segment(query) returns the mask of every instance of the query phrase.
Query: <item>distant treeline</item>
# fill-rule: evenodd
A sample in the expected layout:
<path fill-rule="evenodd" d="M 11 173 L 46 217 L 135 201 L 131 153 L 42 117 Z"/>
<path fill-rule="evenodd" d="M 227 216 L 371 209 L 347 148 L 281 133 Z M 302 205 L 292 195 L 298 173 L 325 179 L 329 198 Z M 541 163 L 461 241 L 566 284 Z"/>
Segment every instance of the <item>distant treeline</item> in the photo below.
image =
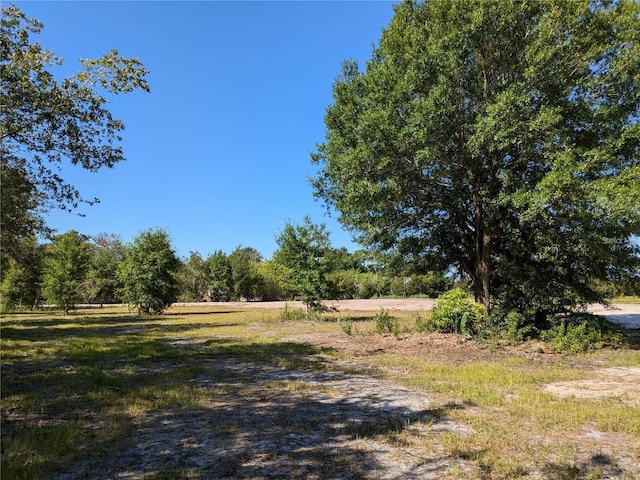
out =
<path fill-rule="evenodd" d="M 117 235 L 105 233 L 92 237 L 72 231 L 53 237 L 47 243 L 25 242 L 22 246 L 19 258 L 4 257 L 0 287 L 1 302 L 4 309 L 29 308 L 44 304 L 60 304 L 60 295 L 68 295 L 61 303 L 71 306 L 81 303 L 101 304 L 126 303 L 126 292 L 122 271 L 123 263 L 133 247 Z M 177 289 L 177 301 L 186 302 L 229 301 L 269 301 L 302 299 L 304 286 L 294 279 L 297 270 L 286 263 L 287 254 L 280 249 L 272 259 L 266 259 L 253 247 L 237 246 L 230 254 L 219 250 L 205 258 L 198 252 L 191 252 L 188 257 L 178 259 L 180 264 L 174 273 Z M 380 296 L 421 296 L 436 297 L 455 283 L 442 272 L 429 271 L 393 260 L 373 259 L 371 254 L 364 251 L 349 252 L 344 248 L 333 248 L 329 245 L 322 250 L 320 260 L 327 275 L 322 276 L 324 297 L 334 299 L 368 298 Z"/>

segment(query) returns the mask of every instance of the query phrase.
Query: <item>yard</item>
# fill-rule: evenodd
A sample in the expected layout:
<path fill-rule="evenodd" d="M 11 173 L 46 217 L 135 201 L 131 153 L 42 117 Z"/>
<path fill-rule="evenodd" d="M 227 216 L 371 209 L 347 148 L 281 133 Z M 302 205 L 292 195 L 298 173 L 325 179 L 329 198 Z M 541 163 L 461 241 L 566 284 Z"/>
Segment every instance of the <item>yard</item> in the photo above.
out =
<path fill-rule="evenodd" d="M 66 317 L 53 312 L 7 315 L 2 322 L 2 479 L 95 479 L 338 478 L 406 479 L 475 478 L 631 479 L 640 477 L 640 354 L 637 348 L 606 350 L 578 356 L 555 354 L 539 341 L 516 344 L 474 341 L 454 334 L 415 333 L 416 318 L 427 315 L 428 304 L 398 303 L 383 305 L 400 325 L 398 334 L 376 334 L 373 319 L 378 308 L 344 304 L 321 321 L 282 321 L 282 309 L 232 304 L 178 306 L 157 317 L 139 317 L 122 308 L 81 309 Z"/>

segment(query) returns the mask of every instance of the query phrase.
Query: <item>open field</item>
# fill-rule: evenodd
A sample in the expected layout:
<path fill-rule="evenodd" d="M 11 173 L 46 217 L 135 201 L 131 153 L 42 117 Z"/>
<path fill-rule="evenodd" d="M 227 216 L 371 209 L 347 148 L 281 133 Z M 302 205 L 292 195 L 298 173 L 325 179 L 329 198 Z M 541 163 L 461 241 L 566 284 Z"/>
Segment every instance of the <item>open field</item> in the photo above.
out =
<path fill-rule="evenodd" d="M 67 316 L 46 313 L 6 315 L 2 322 L 2 478 L 98 479 L 337 478 L 405 479 L 488 478 L 559 479 L 640 478 L 640 352 L 636 349 L 606 350 L 579 356 L 553 354 L 538 341 L 516 345 L 475 342 L 456 335 L 414 333 L 416 319 L 430 308 L 402 300 L 389 300 L 404 303 L 367 308 L 343 305 L 322 321 L 281 321 L 281 308 L 256 308 L 256 304 L 175 306 L 161 317 L 139 317 L 122 308 L 86 309 Z M 374 315 L 383 306 L 399 323 L 399 334 L 375 334 Z M 639 305 L 612 312 L 635 318 Z"/>

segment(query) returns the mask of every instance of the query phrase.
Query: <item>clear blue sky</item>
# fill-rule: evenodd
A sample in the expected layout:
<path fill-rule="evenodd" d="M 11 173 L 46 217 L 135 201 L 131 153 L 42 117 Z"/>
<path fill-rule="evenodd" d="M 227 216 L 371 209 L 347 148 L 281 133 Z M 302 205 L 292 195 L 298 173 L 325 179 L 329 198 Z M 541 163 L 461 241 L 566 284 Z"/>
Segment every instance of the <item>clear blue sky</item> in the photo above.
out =
<path fill-rule="evenodd" d="M 78 58 L 95 58 L 115 48 L 124 56 L 139 58 L 149 71 L 150 94 L 136 93 L 113 97 L 109 109 L 126 124 L 123 144 L 127 161 L 92 174 L 77 168 L 64 168 L 62 177 L 77 187 L 85 198 L 99 197 L 101 204 L 79 208 L 85 217 L 54 210 L 47 216 L 48 225 L 63 233 L 73 228 L 84 234 L 115 233 L 130 242 L 137 233 L 148 228 L 167 228 L 179 256 L 196 250 L 205 256 L 219 249 L 229 253 L 238 245 L 253 247 L 269 259 L 276 247 L 275 237 L 288 220 L 300 224 L 306 214 L 316 223 L 326 223 L 334 247 L 358 248 L 336 221 L 336 213 L 326 217 L 324 206 L 314 199 L 307 178 L 315 173 L 309 155 L 325 137 L 324 114 L 331 101 L 332 84 L 346 58 L 365 63 L 393 15 L 393 1 L 192 2 L 13 2 L 28 16 L 44 22 L 44 32 L 33 39 L 66 60 L 59 72 L 61 78 L 80 69 Z"/>

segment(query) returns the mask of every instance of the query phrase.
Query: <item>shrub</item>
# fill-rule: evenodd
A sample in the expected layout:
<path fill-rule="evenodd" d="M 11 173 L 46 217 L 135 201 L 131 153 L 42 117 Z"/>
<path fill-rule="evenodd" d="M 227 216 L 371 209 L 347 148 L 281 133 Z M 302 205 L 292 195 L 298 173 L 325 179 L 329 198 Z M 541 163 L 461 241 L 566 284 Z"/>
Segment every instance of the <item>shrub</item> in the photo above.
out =
<path fill-rule="evenodd" d="M 396 336 L 399 332 L 399 326 L 398 321 L 389 315 L 388 312 L 383 309 L 375 316 L 376 333 L 382 334 L 387 333 L 392 333 Z"/>
<path fill-rule="evenodd" d="M 492 312 L 487 318 L 482 332 L 486 337 L 506 339 L 513 342 L 520 342 L 532 338 L 537 338 L 539 335 L 539 330 L 535 325 L 535 315 L 530 312 L 521 312 L 513 310 L 498 310 Z"/>
<path fill-rule="evenodd" d="M 280 314 L 278 319 L 285 321 L 293 321 L 305 319 L 307 318 L 307 313 L 304 309 L 296 308 L 290 308 L 286 303 L 284 308 Z"/>
<path fill-rule="evenodd" d="M 548 330 L 541 332 L 541 339 L 550 344 L 553 349 L 557 351 L 571 353 L 582 353 L 607 346 L 622 347 L 625 343 L 625 336 L 622 327 L 599 316 L 587 314 L 569 316 L 561 319 L 558 323 Z"/>
<path fill-rule="evenodd" d="M 428 320 L 429 329 L 447 333 L 450 332 L 470 334 L 477 333 L 482 323 L 485 313 L 484 307 L 476 303 L 468 297 L 466 293 L 460 289 L 455 288 L 442 294 L 434 307 Z"/>

